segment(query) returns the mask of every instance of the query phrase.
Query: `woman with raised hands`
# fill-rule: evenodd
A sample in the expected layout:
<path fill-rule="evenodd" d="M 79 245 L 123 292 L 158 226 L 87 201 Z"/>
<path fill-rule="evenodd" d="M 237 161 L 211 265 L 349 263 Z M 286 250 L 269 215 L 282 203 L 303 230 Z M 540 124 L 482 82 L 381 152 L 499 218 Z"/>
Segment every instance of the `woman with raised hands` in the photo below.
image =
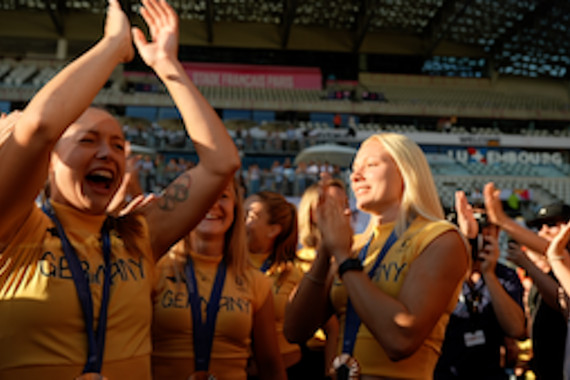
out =
<path fill-rule="evenodd" d="M 566 233 L 568 220 L 560 221 L 554 226 L 550 227 L 546 225 L 541 226 L 541 233 L 535 233 L 527 228 L 519 224 L 505 213 L 499 196 L 500 192 L 491 181 L 484 186 L 484 199 L 488 217 L 491 222 L 501 227 L 509 236 L 539 255 L 544 255 L 555 276 L 567 295 L 570 295 L 570 256 L 568 255 Z"/>
<path fill-rule="evenodd" d="M 427 161 L 420 148 L 406 136 L 390 133 L 373 135 L 362 143 L 354 160 L 351 181 L 357 207 L 371 215 L 370 224 L 361 237 L 353 242 L 353 232 L 349 221 L 344 216 L 346 207 L 328 195 L 324 188 L 315 218 L 321 235 L 317 256 L 310 270 L 304 277 L 286 311 L 284 333 L 290 341 L 303 342 L 335 312 L 339 316 L 340 328 L 338 355 L 333 362 L 337 379 L 383 379 L 387 378 L 430 379 L 438 359 L 447 323 L 456 303 L 470 261 L 466 241 L 455 226 L 446 221 Z M 331 257 L 339 265 L 331 269 Z"/>
<path fill-rule="evenodd" d="M 103 37 L 90 49 L 63 69 L 38 92 L 18 117 L 1 119 L 14 121 L 12 130 L 0 145 L 0 179 L 5 185 L 0 188 L 0 212 L 4 221 L 0 229 L 0 379 L 70 379 L 75 378 L 150 379 L 152 284 L 154 262 L 198 223 L 240 166 L 238 153 L 223 124 L 187 76 L 177 58 L 178 20 L 172 8 L 164 0 L 144 0 L 141 14 L 151 30 L 152 41 L 147 42 L 140 30 L 134 30 L 134 41 L 142 58 L 162 80 L 180 109 L 185 125 L 200 158 L 199 165 L 177 178 L 152 204 L 120 217 L 110 217 L 106 211 L 123 178 L 125 170 L 125 140 L 119 123 L 106 111 L 89 107 L 117 64 L 130 60 L 134 54 L 130 25 L 117 0 L 109 0 Z M 35 200 L 47 181 L 43 208 L 36 207 Z"/>

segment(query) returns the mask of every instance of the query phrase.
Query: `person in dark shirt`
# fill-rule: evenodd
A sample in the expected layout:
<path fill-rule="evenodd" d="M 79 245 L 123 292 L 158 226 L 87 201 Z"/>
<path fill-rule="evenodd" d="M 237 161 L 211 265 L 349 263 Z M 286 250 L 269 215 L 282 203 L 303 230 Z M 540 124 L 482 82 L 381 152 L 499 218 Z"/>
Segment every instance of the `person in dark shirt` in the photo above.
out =
<path fill-rule="evenodd" d="M 498 238 L 499 226 L 486 222 L 484 210 L 477 212 L 468 203 L 464 192 L 460 191 L 456 193 L 456 208 L 460 229 L 464 235 L 470 239 L 472 246 L 472 266 L 463 286 L 457 305 L 451 316 L 447 327 L 441 354 L 434 372 L 434 380 L 459 379 L 465 380 L 474 379 L 509 379 L 501 363 L 501 347 L 507 337 L 521 339 L 526 336 L 525 317 L 522 305 L 523 290 L 522 285 L 515 271 L 498 262 L 499 254 Z"/>

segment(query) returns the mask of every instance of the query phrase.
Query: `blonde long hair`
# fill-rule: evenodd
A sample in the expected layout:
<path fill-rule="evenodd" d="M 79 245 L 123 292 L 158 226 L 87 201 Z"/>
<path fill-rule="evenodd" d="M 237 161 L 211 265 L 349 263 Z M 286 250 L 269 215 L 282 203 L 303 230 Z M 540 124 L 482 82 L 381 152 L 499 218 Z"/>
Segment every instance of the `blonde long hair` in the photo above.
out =
<path fill-rule="evenodd" d="M 404 188 L 400 206 L 399 214 L 396 220 L 395 229 L 399 237 L 411 222 L 418 215 L 432 221 L 443 220 L 445 215 L 430 168 L 424 153 L 416 143 L 404 135 L 393 133 L 379 133 L 371 136 L 361 143 L 361 147 L 373 140 L 381 143 L 393 159 L 403 179 Z M 363 240 L 368 239 L 374 227 L 374 222 L 372 218 L 360 240 L 354 243 L 361 245 Z"/>
<path fill-rule="evenodd" d="M 313 210 L 317 204 L 319 199 L 319 184 L 315 183 L 310 186 L 304 191 L 298 206 L 298 219 L 299 241 L 304 248 L 316 248 L 321 240 L 321 234 L 317 227 L 313 218 Z M 325 185 L 339 188 L 346 192 L 346 187 L 343 181 L 339 179 L 334 178 L 327 181 Z"/>

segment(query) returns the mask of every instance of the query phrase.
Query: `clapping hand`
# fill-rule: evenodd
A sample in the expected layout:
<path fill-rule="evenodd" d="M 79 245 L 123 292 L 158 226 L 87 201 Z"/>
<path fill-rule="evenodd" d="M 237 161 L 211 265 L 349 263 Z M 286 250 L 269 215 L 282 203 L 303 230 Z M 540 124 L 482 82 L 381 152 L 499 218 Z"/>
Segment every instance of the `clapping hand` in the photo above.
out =
<path fill-rule="evenodd" d="M 125 53 L 121 61 L 126 62 L 130 61 L 134 56 L 134 50 L 130 30 L 130 23 L 125 13 L 124 13 L 118 0 L 109 0 L 108 3 L 107 14 L 105 23 L 104 38 L 112 40 L 117 40 L 124 44 L 124 49 Z"/>
<path fill-rule="evenodd" d="M 455 194 L 455 207 L 457 214 L 457 222 L 461 231 L 463 235 L 470 239 L 475 238 L 479 232 L 478 224 L 475 218 L 472 206 L 468 203 L 466 195 L 463 191 L 457 191 Z"/>
<path fill-rule="evenodd" d="M 498 226 L 502 226 L 504 221 L 510 218 L 505 214 L 502 205 L 499 195 L 500 195 L 500 190 L 495 188 L 494 183 L 490 182 L 484 186 L 483 194 L 484 198 L 485 208 L 490 222 Z"/>
<path fill-rule="evenodd" d="M 8 114 L 2 113 L 0 115 L 0 145 L 2 145 L 5 141 L 12 133 L 14 129 L 16 123 L 22 115 L 21 111 L 17 110 L 12 112 Z"/>
<path fill-rule="evenodd" d="M 164 59 L 177 59 L 178 49 L 178 18 L 172 7 L 164 0 L 142 0 L 143 6 L 140 11 L 142 16 L 149 28 L 151 39 L 150 43 L 139 28 L 133 28 L 133 39 L 141 57 L 148 66 L 153 67 L 159 62 Z"/>
<path fill-rule="evenodd" d="M 562 225 L 557 235 L 551 241 L 547 250 L 546 255 L 548 259 L 555 260 L 567 256 L 568 252 L 566 248 L 570 239 L 570 222 L 565 223 L 567 224 Z"/>
<path fill-rule="evenodd" d="M 506 258 L 513 263 L 521 267 L 525 267 L 525 263 L 530 259 L 523 250 L 521 246 L 515 241 L 509 241 L 506 252 L 507 253 Z"/>
<path fill-rule="evenodd" d="M 321 184 L 319 200 L 316 209 L 316 224 L 322 236 L 321 245 L 322 249 L 330 255 L 334 255 L 338 262 L 347 257 L 350 253 L 352 245 L 353 231 L 350 221 L 346 214 L 347 210 L 346 205 L 340 203 L 336 197 L 329 192 L 326 184 Z"/>

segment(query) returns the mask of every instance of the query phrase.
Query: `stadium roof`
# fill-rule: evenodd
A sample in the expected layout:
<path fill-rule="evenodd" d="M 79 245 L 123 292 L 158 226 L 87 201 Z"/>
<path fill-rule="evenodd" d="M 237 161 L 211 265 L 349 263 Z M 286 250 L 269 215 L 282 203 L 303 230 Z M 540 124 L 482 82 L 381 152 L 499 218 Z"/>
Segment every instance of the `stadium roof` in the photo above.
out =
<path fill-rule="evenodd" d="M 325 51 L 387 55 L 408 55 L 421 56 L 426 61 L 427 71 L 445 69 L 445 65 L 456 65 L 462 56 L 466 65 L 484 65 L 503 75 L 534 77 L 570 78 L 570 0 L 300 0 L 169 0 L 181 16 L 181 43 L 190 46 L 202 46 L 311 51 Z M 106 1 L 52 0 L 0 0 L 0 55 L 35 54 L 57 54 L 58 41 L 67 41 L 64 45 L 70 54 L 78 53 L 99 37 Z M 127 9 L 134 23 L 140 24 L 137 1 L 122 0 L 123 7 Z"/>

